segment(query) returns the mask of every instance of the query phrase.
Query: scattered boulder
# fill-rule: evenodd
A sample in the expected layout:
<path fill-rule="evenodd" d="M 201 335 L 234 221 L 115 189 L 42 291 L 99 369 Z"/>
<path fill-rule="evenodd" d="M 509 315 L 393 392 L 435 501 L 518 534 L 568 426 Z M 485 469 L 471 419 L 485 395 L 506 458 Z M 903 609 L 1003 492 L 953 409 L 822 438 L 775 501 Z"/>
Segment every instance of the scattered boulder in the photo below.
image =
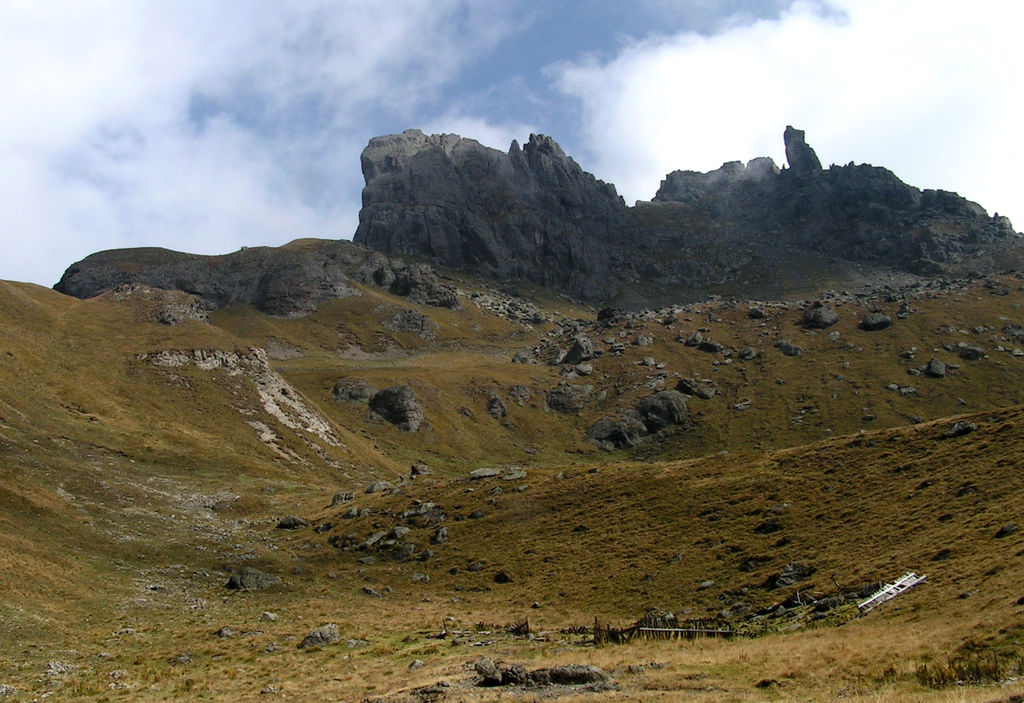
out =
<path fill-rule="evenodd" d="M 321 626 L 309 632 L 297 647 L 301 649 L 320 647 L 336 643 L 340 640 L 340 634 L 337 624 L 330 623 Z"/>
<path fill-rule="evenodd" d="M 892 319 L 887 315 L 880 312 L 871 312 L 862 319 L 859 324 L 860 329 L 867 331 L 880 331 L 886 329 L 892 325 Z"/>
<path fill-rule="evenodd" d="M 953 438 L 965 435 L 977 430 L 977 426 L 974 422 L 961 421 L 957 421 L 949 428 L 942 433 L 941 438 Z"/>
<path fill-rule="evenodd" d="M 677 390 L 669 390 L 659 392 L 649 397 L 641 399 L 634 408 L 639 420 L 643 423 L 649 433 L 653 433 L 672 425 L 680 425 L 684 423 L 688 416 L 685 396 Z"/>
<path fill-rule="evenodd" d="M 389 482 L 382 480 L 378 480 L 370 483 L 365 490 L 366 494 L 370 494 L 389 491 L 392 487 Z"/>
<path fill-rule="evenodd" d="M 813 572 L 814 568 L 797 563 L 790 563 L 785 566 L 780 573 L 770 577 L 768 584 L 770 588 L 777 589 L 793 585 L 808 578 Z"/>
<path fill-rule="evenodd" d="M 787 356 L 794 357 L 802 355 L 803 349 L 788 340 L 781 340 L 774 345 L 781 353 Z"/>
<path fill-rule="evenodd" d="M 686 338 L 683 342 L 685 346 L 692 347 L 698 347 L 703 341 L 703 335 L 699 331 L 695 331 Z"/>
<path fill-rule="evenodd" d="M 361 379 L 344 379 L 337 382 L 334 387 L 332 392 L 332 396 L 335 402 L 360 402 L 365 403 L 378 392 L 377 388 L 365 380 Z"/>
<path fill-rule="evenodd" d="M 308 527 L 308 521 L 302 517 L 296 516 L 286 516 L 279 521 L 276 526 L 277 529 L 283 529 L 292 530 Z"/>
<path fill-rule="evenodd" d="M 484 657 L 478 660 L 474 665 L 474 669 L 481 678 L 479 685 L 487 687 L 498 686 L 502 685 L 502 675 L 496 664 L 489 658 Z"/>
<path fill-rule="evenodd" d="M 965 360 L 972 361 L 983 359 L 985 356 L 985 350 L 979 347 L 972 345 L 966 345 L 960 348 L 959 353 L 960 358 Z"/>
<path fill-rule="evenodd" d="M 838 315 L 833 308 L 820 302 L 816 302 L 813 306 L 805 310 L 803 317 L 803 326 L 813 329 L 824 329 L 838 322 Z"/>
<path fill-rule="evenodd" d="M 947 371 L 945 363 L 937 359 L 931 358 L 923 370 L 924 376 L 931 378 L 945 378 Z"/>
<path fill-rule="evenodd" d="M 603 418 L 587 430 L 587 435 L 591 442 L 606 451 L 635 447 L 647 433 L 647 429 L 641 421 L 629 414 L 624 414 L 621 418 L 615 419 L 608 417 Z"/>
<path fill-rule="evenodd" d="M 244 567 L 237 573 L 232 575 L 226 584 L 226 587 L 233 590 L 261 590 L 283 584 L 280 577 L 261 571 L 251 567 Z"/>
<path fill-rule="evenodd" d="M 574 338 L 571 346 L 566 354 L 562 359 L 562 363 L 569 365 L 575 365 L 593 358 L 594 354 L 593 343 L 589 338 L 583 335 L 579 335 Z"/>
<path fill-rule="evenodd" d="M 447 542 L 448 538 L 448 528 L 444 526 L 437 528 L 435 533 L 430 540 L 431 544 L 438 545 Z"/>
<path fill-rule="evenodd" d="M 601 669 L 595 666 L 580 664 L 571 664 L 533 672 L 532 678 L 539 681 L 542 677 L 537 675 L 542 671 L 547 673 L 545 677 L 552 684 L 574 686 L 578 686 L 599 683 L 606 683 L 611 680 L 609 675 Z"/>
<path fill-rule="evenodd" d="M 378 392 L 369 400 L 369 405 L 372 410 L 399 429 L 406 432 L 416 432 L 424 419 L 423 410 L 415 393 L 409 385 L 394 385 Z"/>
<path fill-rule="evenodd" d="M 1014 534 L 1018 531 L 1018 526 L 1014 523 L 1007 523 L 998 530 L 995 535 L 996 538 L 1004 538 L 1010 536 Z"/>
<path fill-rule="evenodd" d="M 503 400 L 497 396 L 492 396 L 487 403 L 487 411 L 490 416 L 495 419 L 501 419 L 507 416 L 507 407 Z"/>
<path fill-rule="evenodd" d="M 353 500 L 355 496 L 353 492 L 345 491 L 347 492 L 337 492 L 332 498 L 330 507 L 334 507 Z"/>
<path fill-rule="evenodd" d="M 532 398 L 532 393 L 525 385 L 514 385 L 509 390 L 508 395 L 518 406 L 525 406 Z"/>
<path fill-rule="evenodd" d="M 594 387 L 588 384 L 581 385 L 560 385 L 547 393 L 546 400 L 548 407 L 556 412 L 569 413 L 577 413 L 582 409 L 593 393 Z"/>
<path fill-rule="evenodd" d="M 682 378 L 678 381 L 675 390 L 690 396 L 694 396 L 701 399 L 709 400 L 716 395 L 716 389 L 713 381 L 709 379 Z"/>
<path fill-rule="evenodd" d="M 415 334 L 428 341 L 435 339 L 438 327 L 431 319 L 422 313 L 407 308 L 403 308 L 388 319 L 382 322 L 381 326 L 389 331 L 410 333 Z"/>
<path fill-rule="evenodd" d="M 470 472 L 469 477 L 473 480 L 477 480 L 496 477 L 501 475 L 502 471 L 498 468 L 486 467 L 481 467 Z"/>

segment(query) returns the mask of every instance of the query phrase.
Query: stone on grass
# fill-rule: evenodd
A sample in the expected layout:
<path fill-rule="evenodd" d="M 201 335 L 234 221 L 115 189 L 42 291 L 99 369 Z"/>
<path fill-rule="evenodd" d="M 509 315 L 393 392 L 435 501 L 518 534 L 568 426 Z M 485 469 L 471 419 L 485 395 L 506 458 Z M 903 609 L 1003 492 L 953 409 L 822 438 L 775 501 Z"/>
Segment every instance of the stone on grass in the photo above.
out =
<path fill-rule="evenodd" d="M 227 588 L 235 590 L 262 590 L 282 583 L 281 578 L 275 575 L 270 574 L 251 567 L 244 567 L 237 573 L 231 576 L 226 585 Z"/>
<path fill-rule="evenodd" d="M 340 640 L 340 633 L 337 625 L 332 623 L 328 623 L 317 628 L 309 632 L 298 646 L 301 649 L 320 647 L 335 643 Z"/>

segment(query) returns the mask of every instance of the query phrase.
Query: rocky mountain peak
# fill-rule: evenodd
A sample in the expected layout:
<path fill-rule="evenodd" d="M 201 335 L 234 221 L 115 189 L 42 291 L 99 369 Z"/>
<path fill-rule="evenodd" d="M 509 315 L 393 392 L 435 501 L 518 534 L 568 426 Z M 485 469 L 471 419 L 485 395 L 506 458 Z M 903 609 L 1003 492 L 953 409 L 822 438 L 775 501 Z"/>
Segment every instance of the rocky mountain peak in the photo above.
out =
<path fill-rule="evenodd" d="M 784 133 L 784 142 L 787 162 L 794 173 L 799 174 L 822 170 L 821 164 L 814 150 L 806 143 L 804 131 L 787 126 Z"/>

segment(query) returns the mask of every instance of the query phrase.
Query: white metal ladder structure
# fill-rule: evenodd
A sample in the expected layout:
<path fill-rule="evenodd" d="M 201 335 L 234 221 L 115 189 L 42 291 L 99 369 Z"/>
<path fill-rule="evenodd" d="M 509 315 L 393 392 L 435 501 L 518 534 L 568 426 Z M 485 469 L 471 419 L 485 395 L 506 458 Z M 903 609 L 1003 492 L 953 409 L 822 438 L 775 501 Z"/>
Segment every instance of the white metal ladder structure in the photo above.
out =
<path fill-rule="evenodd" d="M 872 595 L 866 600 L 858 604 L 858 608 L 861 614 L 867 613 L 876 606 L 893 598 L 925 580 L 927 576 L 919 576 L 911 572 L 906 574 L 891 584 L 886 584 Z"/>

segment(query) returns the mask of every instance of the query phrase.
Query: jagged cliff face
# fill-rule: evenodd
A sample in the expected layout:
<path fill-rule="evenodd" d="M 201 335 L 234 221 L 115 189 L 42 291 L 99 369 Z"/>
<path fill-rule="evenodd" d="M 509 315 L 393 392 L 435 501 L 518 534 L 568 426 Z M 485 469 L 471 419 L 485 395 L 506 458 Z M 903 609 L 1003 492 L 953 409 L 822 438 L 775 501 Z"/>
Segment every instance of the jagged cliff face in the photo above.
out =
<path fill-rule="evenodd" d="M 366 184 L 356 241 L 386 252 L 410 254 L 498 281 L 530 281 L 595 301 L 640 305 L 700 298 L 710 292 L 787 296 L 843 283 L 881 281 L 893 273 L 925 276 L 1002 270 L 1024 263 L 1024 246 L 1005 218 L 990 218 L 981 207 L 950 192 L 919 190 L 905 184 L 885 169 L 864 165 L 823 168 L 801 130 L 787 127 L 784 138 L 789 168 L 779 169 L 769 157 L 731 163 L 707 173 L 677 171 L 668 175 L 652 202 L 627 208 L 611 186 L 586 173 L 548 137 L 533 135 L 522 150 L 514 141 L 508 155 L 454 135 L 427 136 L 416 130 L 372 140 L 361 158 Z"/>
<path fill-rule="evenodd" d="M 513 142 L 507 154 L 454 135 L 426 135 L 415 129 L 400 134 L 372 139 L 361 158 L 365 184 L 360 222 L 354 241 L 385 252 L 418 255 L 447 266 L 501 281 L 526 280 L 597 299 L 609 296 L 615 261 L 609 250 L 629 225 L 627 208 L 613 187 L 586 173 L 548 137 L 532 135 L 524 148 Z"/>
<path fill-rule="evenodd" d="M 522 148 L 514 141 L 506 154 L 455 135 L 425 135 L 417 130 L 372 139 L 361 157 L 366 184 L 355 242 L 301 242 L 276 249 L 254 248 L 211 258 L 156 249 L 117 250 L 97 253 L 71 266 L 56 287 L 58 291 L 86 298 L 130 282 L 198 295 L 209 309 L 245 302 L 273 315 L 302 315 L 328 299 L 357 294 L 352 281 L 381 286 L 428 304 L 458 306 L 454 290 L 439 283 L 430 267 L 393 261 L 385 255 L 408 255 L 503 283 L 530 282 L 595 302 L 635 308 L 703 299 L 710 294 L 768 298 L 813 296 L 827 289 L 882 284 L 901 277 L 982 274 L 1024 266 L 1024 243 L 1005 218 L 991 217 L 978 205 L 947 191 L 919 191 L 883 168 L 854 164 L 824 169 L 801 131 L 788 126 L 784 135 L 788 168 L 779 169 L 770 158 L 728 163 L 711 172 L 678 171 L 668 174 L 652 201 L 628 208 L 612 186 L 585 172 L 551 138 L 534 134 Z"/>

